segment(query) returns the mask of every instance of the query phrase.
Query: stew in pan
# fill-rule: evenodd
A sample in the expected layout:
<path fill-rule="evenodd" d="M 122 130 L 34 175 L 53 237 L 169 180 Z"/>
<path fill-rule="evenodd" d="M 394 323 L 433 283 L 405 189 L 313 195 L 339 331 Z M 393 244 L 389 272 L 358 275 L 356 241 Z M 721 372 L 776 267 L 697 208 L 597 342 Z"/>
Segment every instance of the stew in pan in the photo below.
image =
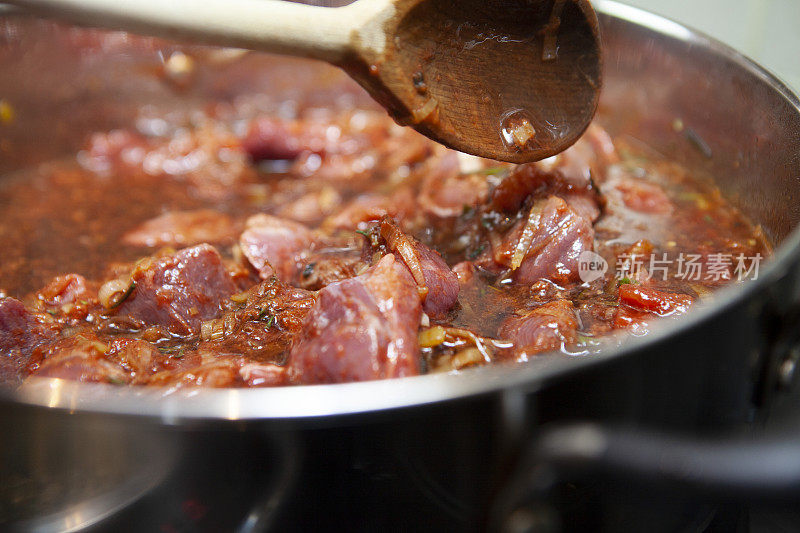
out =
<path fill-rule="evenodd" d="M 192 113 L 157 116 L 145 108 L 131 128 L 96 133 L 75 157 L 49 162 L 3 178 L 0 188 L 0 375 L 12 385 L 32 376 L 135 385 L 243 387 L 359 381 L 451 371 L 498 362 L 518 363 L 548 351 L 591 357 L 599 338 L 619 329 L 645 335 L 654 320 L 678 318 L 720 286 L 753 278 L 771 249 L 762 231 L 729 204 L 712 184 L 629 139 L 613 139 L 598 125 L 592 125 L 576 146 L 540 163 L 515 166 L 457 154 L 391 122 L 382 111 L 339 105 L 321 108 L 282 102 L 261 105 L 255 100 L 210 104 Z"/>

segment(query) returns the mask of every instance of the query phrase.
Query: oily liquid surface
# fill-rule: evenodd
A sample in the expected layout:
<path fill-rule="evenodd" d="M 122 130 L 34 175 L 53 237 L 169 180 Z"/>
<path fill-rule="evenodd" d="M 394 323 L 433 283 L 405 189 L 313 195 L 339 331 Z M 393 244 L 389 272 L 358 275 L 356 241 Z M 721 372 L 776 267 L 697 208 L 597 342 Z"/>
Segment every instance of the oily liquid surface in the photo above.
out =
<path fill-rule="evenodd" d="M 112 381 L 164 384 L 210 364 L 208 352 L 240 356 L 259 364 L 286 365 L 297 337 L 271 337 L 288 326 L 269 307 L 251 309 L 246 296 L 234 295 L 219 306 L 247 323 L 232 334 L 213 319 L 189 335 L 113 321 L 114 309 L 103 309 L 92 296 L 80 305 L 90 307 L 89 318 L 76 320 L 72 306 L 47 304 L 40 291 L 56 276 L 73 273 L 85 277 L 92 290 L 116 278 L 123 279 L 142 258 L 168 256 L 181 248 L 207 242 L 219 252 L 242 290 L 286 294 L 242 255 L 242 232 L 253 214 L 267 214 L 325 236 L 326 248 L 316 244 L 298 256 L 296 278 L 280 280 L 307 291 L 291 297 L 311 306 L 323 287 L 360 274 L 391 247 L 385 230 L 395 223 L 402 233 L 433 250 L 459 277 L 457 300 L 442 313 L 423 317 L 419 326 L 420 371 L 446 371 L 498 361 L 523 361 L 542 351 L 558 349 L 568 354 L 588 354 L 599 337 L 622 328 L 644 335 L 652 321 L 664 316 L 677 317 L 721 285 L 736 282 L 735 257 L 768 257 L 771 248 L 761 232 L 725 200 L 714 186 L 670 162 L 653 157 L 618 139 L 613 147 L 601 129 L 594 127 L 575 148 L 553 159 L 526 168 L 455 155 L 370 110 L 301 109 L 293 119 L 245 115 L 235 110 L 208 116 L 202 128 L 175 123 L 159 136 L 140 131 L 101 132 L 74 158 L 49 162 L 4 178 L 0 190 L 0 249 L 4 250 L 0 274 L 1 294 L 19 299 L 43 320 L 60 324 L 59 337 L 90 336 L 100 346 L 122 339 L 144 339 L 173 362 L 165 365 L 156 381 L 115 377 Z M 208 238 L 171 241 L 158 232 L 150 245 L 133 239 L 161 217 L 201 211 L 221 216 L 223 230 Z M 682 274 L 681 254 L 699 255 L 707 268 L 712 254 L 724 254 L 734 259 L 723 275 L 688 278 Z M 586 283 L 577 276 L 572 249 L 586 242 L 609 266 L 603 275 Z M 365 261 L 327 281 L 316 280 L 319 268 L 331 257 Z M 268 378 L 251 379 L 235 378 L 228 386 L 271 384 Z M 644 271 L 621 260 L 631 255 L 643 258 Z M 513 116 L 515 136 L 525 136 L 518 113 Z M 533 339 L 522 334 L 531 319 L 535 325 Z M 369 259 L 361 252 L 365 239 L 372 242 Z M 666 261 L 654 272 L 651 257 Z M 537 270 L 544 261 L 553 261 L 548 272 Z M 403 244 L 393 254 L 402 257 Z"/>

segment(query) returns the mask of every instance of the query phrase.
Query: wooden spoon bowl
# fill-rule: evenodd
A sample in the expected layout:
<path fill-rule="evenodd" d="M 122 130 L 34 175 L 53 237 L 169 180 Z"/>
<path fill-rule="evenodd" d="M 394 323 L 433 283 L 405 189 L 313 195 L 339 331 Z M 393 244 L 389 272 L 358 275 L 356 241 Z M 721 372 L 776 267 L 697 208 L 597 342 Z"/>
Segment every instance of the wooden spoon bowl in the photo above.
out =
<path fill-rule="evenodd" d="M 384 106 L 399 123 L 410 125 L 424 134 L 454 149 L 494 159 L 520 163 L 542 159 L 563 151 L 575 141 L 589 124 L 596 110 L 601 82 L 600 40 L 596 15 L 587 1 L 465 0 L 414 0 L 394 3 L 398 11 L 383 23 L 382 32 L 395 38 L 386 40 L 384 49 L 353 42 L 354 53 L 342 66 Z"/>

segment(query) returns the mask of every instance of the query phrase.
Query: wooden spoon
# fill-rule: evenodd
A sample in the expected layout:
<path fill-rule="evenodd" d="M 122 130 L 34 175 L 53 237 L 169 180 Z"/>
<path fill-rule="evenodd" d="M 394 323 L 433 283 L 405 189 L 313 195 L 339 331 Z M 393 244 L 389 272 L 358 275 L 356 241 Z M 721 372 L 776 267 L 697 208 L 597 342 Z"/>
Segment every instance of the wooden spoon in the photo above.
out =
<path fill-rule="evenodd" d="M 58 16 L 79 23 L 124 29 L 146 34 L 316 58 L 339 66 L 358 82 L 398 121 L 451 148 L 488 158 L 512 162 L 536 161 L 564 150 L 582 134 L 595 113 L 601 81 L 600 45 L 597 18 L 588 0 L 362 0 L 336 9 L 271 0 L 10 0 L 15 4 L 47 16 Z"/>

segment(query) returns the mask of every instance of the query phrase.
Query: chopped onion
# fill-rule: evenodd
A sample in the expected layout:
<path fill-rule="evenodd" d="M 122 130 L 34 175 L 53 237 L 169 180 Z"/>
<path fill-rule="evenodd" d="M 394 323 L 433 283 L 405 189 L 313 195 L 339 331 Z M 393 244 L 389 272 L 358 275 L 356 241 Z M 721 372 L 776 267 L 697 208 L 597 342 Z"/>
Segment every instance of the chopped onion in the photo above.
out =
<path fill-rule="evenodd" d="M 429 327 L 430 325 L 430 319 L 428 315 L 424 312 L 423 312 L 421 316 L 420 325 L 424 327 Z"/>
<path fill-rule="evenodd" d="M 201 331 L 200 335 L 202 340 L 215 340 L 223 337 L 225 332 L 225 325 L 223 321 L 219 319 L 205 321 L 201 325 Z"/>
<path fill-rule="evenodd" d="M 488 341 L 494 345 L 494 339 L 485 339 L 478 336 L 470 330 L 459 328 L 447 327 L 446 332 L 447 334 L 453 337 L 464 339 L 471 341 L 483 357 L 486 362 L 491 362 L 491 355 L 484 341 Z"/>
<path fill-rule="evenodd" d="M 484 356 L 478 348 L 467 348 L 460 351 L 451 358 L 451 364 L 454 369 L 460 369 L 485 362 Z"/>
<path fill-rule="evenodd" d="M 423 299 L 427 296 L 428 290 L 426 282 L 420 261 L 416 251 L 410 239 L 399 230 L 395 225 L 385 219 L 381 224 L 381 235 L 386 241 L 389 248 L 399 254 L 411 273 L 418 286 L 419 293 Z"/>
<path fill-rule="evenodd" d="M 535 137 L 536 131 L 527 119 L 523 119 L 519 124 L 512 128 L 511 133 L 515 144 L 520 148 L 526 145 L 531 139 Z"/>
<path fill-rule="evenodd" d="M 484 363 L 485 359 L 479 349 L 471 347 L 466 348 L 451 356 L 446 355 L 439 358 L 435 363 L 433 370 L 436 372 L 446 372 L 454 370 L 459 370 L 469 366 L 478 365 Z"/>
<path fill-rule="evenodd" d="M 550 19 L 542 31 L 543 44 L 542 45 L 542 61 L 546 62 L 556 60 L 558 56 L 557 36 L 561 23 L 561 14 L 564 6 L 565 0 L 556 0 L 553 5 L 551 13 Z"/>
<path fill-rule="evenodd" d="M 234 302 L 235 303 L 240 303 L 238 304 L 244 303 L 247 301 L 249 293 L 245 291 L 246 292 L 242 292 L 234 294 L 230 296 L 230 300 Z"/>
<path fill-rule="evenodd" d="M 412 111 L 414 124 L 419 124 L 427 119 L 437 110 L 438 106 L 437 100 L 433 98 L 429 98 L 422 106 Z"/>
<path fill-rule="evenodd" d="M 420 347 L 428 348 L 437 346 L 443 343 L 446 338 L 446 330 L 441 326 L 435 326 L 420 332 L 418 338 Z"/>
<path fill-rule="evenodd" d="M 131 293 L 135 287 L 135 283 L 131 281 L 119 279 L 115 279 L 105 283 L 100 288 L 98 292 L 98 299 L 102 306 L 108 309 L 112 309 L 120 305 Z"/>
<path fill-rule="evenodd" d="M 530 210 L 527 221 L 513 254 L 510 265 L 511 270 L 516 270 L 520 266 L 527 255 L 537 228 L 538 228 L 542 206 L 536 203 Z"/>

